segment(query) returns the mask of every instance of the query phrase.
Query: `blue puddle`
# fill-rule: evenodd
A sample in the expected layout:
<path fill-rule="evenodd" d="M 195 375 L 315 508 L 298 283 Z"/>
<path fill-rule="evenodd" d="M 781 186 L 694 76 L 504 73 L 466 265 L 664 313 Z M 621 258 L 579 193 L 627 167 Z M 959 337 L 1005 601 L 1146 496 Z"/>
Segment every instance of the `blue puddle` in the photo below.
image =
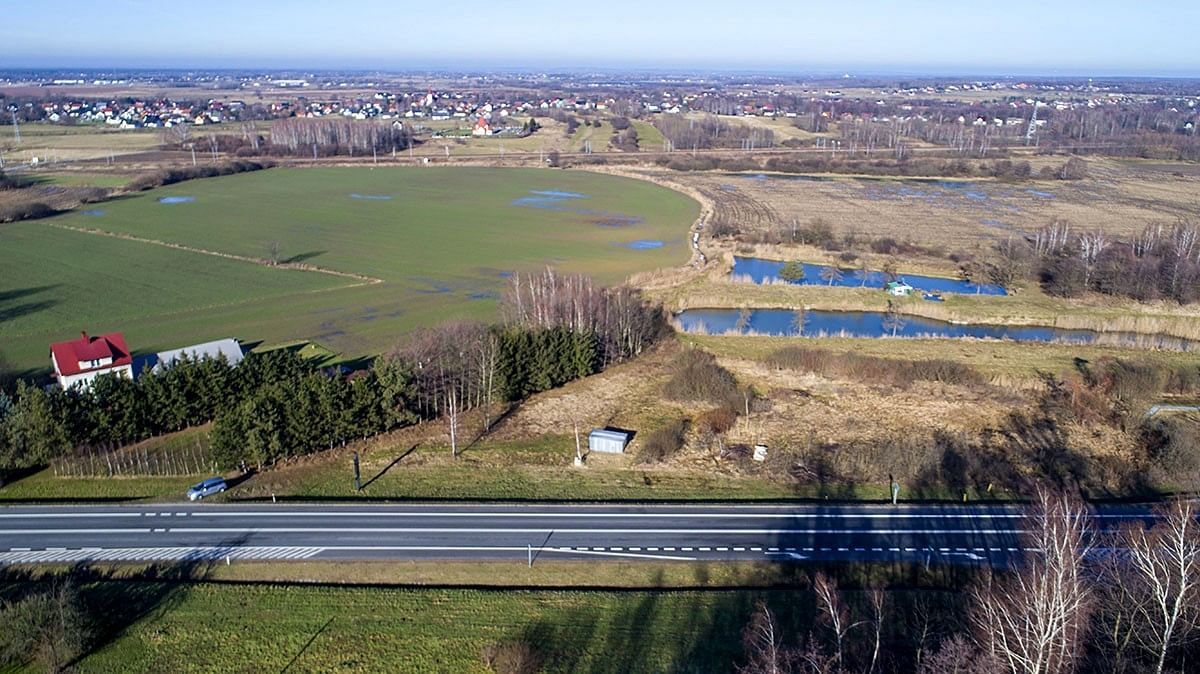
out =
<path fill-rule="evenodd" d="M 477 291 L 468 293 L 466 297 L 469 300 L 475 301 L 494 300 L 499 299 L 499 293 L 492 291 Z"/>
<path fill-rule="evenodd" d="M 657 240 L 634 240 L 623 245 L 628 248 L 635 250 L 648 250 L 661 248 L 665 245 L 663 241 Z"/>
<path fill-rule="evenodd" d="M 1043 198 L 1054 198 L 1054 194 L 1049 192 L 1036 190 L 1037 189 L 1027 189 L 1026 192 L 1031 195 L 1036 197 Z"/>
<path fill-rule="evenodd" d="M 190 196 L 170 196 L 168 197 L 159 197 L 158 202 L 162 204 L 174 204 L 191 203 L 195 201 L 195 198 Z"/>
<path fill-rule="evenodd" d="M 841 279 L 835 278 L 832 283 L 820 276 L 829 266 L 802 263 L 805 272 L 803 280 L 789 282 L 798 285 L 849 287 L 884 288 L 885 277 L 881 272 L 867 271 L 865 278 L 855 270 L 840 269 Z M 990 295 L 1007 295 L 1006 290 L 1000 286 L 984 284 L 973 284 L 962 280 L 919 275 L 903 274 L 900 279 L 919 291 Z M 777 281 L 784 262 L 762 259 L 735 256 L 732 277 L 747 276 L 756 284 Z"/>
<path fill-rule="evenodd" d="M 1106 344 L 1114 342 L 1151 348 L 1191 351 L 1198 346 L 1195 342 L 1173 337 L 1120 332 L 1100 332 L 1088 330 L 1071 330 L 1039 326 L 963 325 L 915 316 L 905 315 L 894 331 L 888 323 L 884 312 L 850 312 L 819 310 L 800 312 L 785 310 L 752 310 L 744 319 L 739 309 L 688 309 L 676 315 L 679 326 L 685 332 L 708 334 L 751 334 L 771 336 L 782 336 L 875 338 L 890 336 L 916 338 L 966 338 L 1007 340 L 1023 342 L 1059 342 L 1085 344 L 1104 339 Z"/>
<path fill-rule="evenodd" d="M 105 211 L 100 209 L 91 209 L 83 211 L 82 210 L 82 214 L 88 216 L 97 217 L 105 215 Z"/>
<path fill-rule="evenodd" d="M 372 195 L 353 193 L 349 195 L 351 199 L 373 201 L 389 201 L 393 199 L 393 197 L 389 195 Z"/>
<path fill-rule="evenodd" d="M 573 202 L 590 199 L 589 195 L 574 192 L 550 190 L 531 190 L 528 195 L 516 198 L 509 205 L 523 207 L 577 214 L 591 218 L 593 223 L 599 226 L 612 228 L 627 227 L 643 223 L 644 219 L 638 216 L 609 212 L 577 206 Z"/>

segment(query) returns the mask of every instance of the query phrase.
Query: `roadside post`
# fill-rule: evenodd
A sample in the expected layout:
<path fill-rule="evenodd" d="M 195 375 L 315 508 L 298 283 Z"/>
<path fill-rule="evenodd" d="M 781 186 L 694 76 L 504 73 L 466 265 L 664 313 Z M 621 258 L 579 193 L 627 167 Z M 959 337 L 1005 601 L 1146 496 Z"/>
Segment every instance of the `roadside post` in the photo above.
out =
<path fill-rule="evenodd" d="M 891 484 L 891 489 L 892 505 L 897 505 L 898 501 L 898 497 L 900 490 L 900 486 L 897 482 L 893 480 Z"/>
<path fill-rule="evenodd" d="M 357 451 L 353 453 L 353 457 L 354 479 L 356 492 L 361 492 L 361 480 L 359 456 Z"/>
<path fill-rule="evenodd" d="M 533 559 L 532 548 L 532 544 L 527 544 L 528 554 L 528 568 L 532 568 Z"/>

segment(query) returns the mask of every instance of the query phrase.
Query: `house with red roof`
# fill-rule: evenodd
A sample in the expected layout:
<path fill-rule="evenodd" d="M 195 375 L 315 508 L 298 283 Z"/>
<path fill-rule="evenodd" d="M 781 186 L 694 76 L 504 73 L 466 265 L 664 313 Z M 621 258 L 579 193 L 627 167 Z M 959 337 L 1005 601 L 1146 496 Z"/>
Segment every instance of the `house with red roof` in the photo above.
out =
<path fill-rule="evenodd" d="M 472 131 L 472 135 L 479 136 L 488 136 L 492 135 L 492 129 L 488 120 L 481 116 L 479 117 L 473 130 Z"/>
<path fill-rule="evenodd" d="M 51 358 L 57 380 L 61 387 L 66 389 L 77 384 L 89 385 L 100 374 L 113 374 L 132 378 L 132 356 L 121 333 L 112 333 L 96 336 L 90 336 L 84 331 L 79 339 L 50 344 Z"/>

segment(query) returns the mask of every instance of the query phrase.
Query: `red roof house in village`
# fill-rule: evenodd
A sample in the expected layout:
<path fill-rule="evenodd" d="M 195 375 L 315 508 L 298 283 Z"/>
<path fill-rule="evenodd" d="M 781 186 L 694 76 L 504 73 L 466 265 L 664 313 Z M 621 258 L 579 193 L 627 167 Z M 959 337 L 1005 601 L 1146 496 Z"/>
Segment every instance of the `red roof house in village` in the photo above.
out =
<path fill-rule="evenodd" d="M 58 382 L 65 389 L 82 382 L 86 386 L 99 375 L 110 373 L 132 378 L 132 356 L 121 333 L 112 333 L 96 336 L 90 336 L 84 331 L 79 339 L 50 344 L 52 362 Z"/>

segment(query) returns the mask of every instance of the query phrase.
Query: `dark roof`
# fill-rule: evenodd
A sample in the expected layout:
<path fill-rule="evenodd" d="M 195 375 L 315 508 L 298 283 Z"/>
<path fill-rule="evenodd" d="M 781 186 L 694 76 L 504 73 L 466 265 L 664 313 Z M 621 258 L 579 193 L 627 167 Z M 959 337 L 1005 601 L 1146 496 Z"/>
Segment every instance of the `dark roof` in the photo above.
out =
<path fill-rule="evenodd" d="M 50 344 L 50 348 L 58 369 L 58 374 L 65 376 L 74 375 L 86 372 L 104 370 L 131 364 L 132 358 L 121 333 L 112 333 L 96 336 L 89 336 L 86 332 L 78 339 Z M 93 368 L 80 367 L 79 363 L 83 361 L 101 360 L 106 358 L 112 358 L 111 364 Z"/>

